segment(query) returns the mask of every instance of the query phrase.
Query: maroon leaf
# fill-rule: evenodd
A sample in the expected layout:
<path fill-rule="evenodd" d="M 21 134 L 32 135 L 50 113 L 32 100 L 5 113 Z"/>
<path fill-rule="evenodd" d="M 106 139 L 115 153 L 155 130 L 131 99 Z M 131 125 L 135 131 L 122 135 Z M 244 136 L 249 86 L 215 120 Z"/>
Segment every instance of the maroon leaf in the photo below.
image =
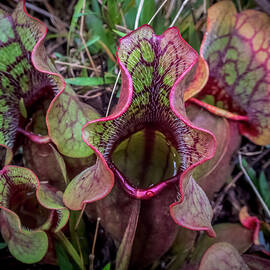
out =
<path fill-rule="evenodd" d="M 203 230 L 207 232 L 210 237 L 215 237 L 216 235 L 211 225 L 211 222 L 213 214 L 212 209 L 210 203 L 208 199 L 203 191 L 193 178 L 192 175 L 189 180 L 184 189 L 184 193 L 185 199 L 180 203 L 175 203 L 170 206 L 171 215 L 178 224 L 186 228 L 194 230 Z"/>
<path fill-rule="evenodd" d="M 245 262 L 251 270 L 263 270 L 270 269 L 270 260 L 268 259 L 263 258 L 258 256 L 246 254 L 245 254 L 241 257 L 243 258 Z"/>
<path fill-rule="evenodd" d="M 38 144 L 31 141 L 28 138 L 23 147 L 24 152 L 25 166 L 26 167 L 34 171 L 39 178 L 40 182 L 47 183 L 55 187 L 59 190 L 64 191 L 68 182 L 66 169 L 64 160 L 57 151 L 52 144 Z"/>
<path fill-rule="evenodd" d="M 177 194 L 176 190 L 174 186 L 170 186 L 165 189 L 158 195 L 149 200 L 142 200 L 141 205 L 140 214 L 137 227 L 134 243 L 132 250 L 131 263 L 130 267 L 137 269 L 148 265 L 163 255 L 171 246 L 176 236 L 178 227 L 173 221 L 170 216 L 169 207 L 170 203 L 176 198 Z M 134 204 L 134 199 L 129 196 L 117 185 L 115 186 L 110 194 L 101 200 L 96 202 L 97 206 L 97 216 L 101 217 L 101 224 L 110 234 L 117 243 L 121 242 L 127 226 L 130 214 Z"/>
<path fill-rule="evenodd" d="M 190 120 L 196 125 L 202 128 L 210 130 L 215 136 L 217 140 L 217 150 L 214 157 L 210 160 L 198 166 L 194 171 L 193 175 L 194 177 L 205 192 L 208 198 L 212 199 L 215 192 L 219 191 L 224 184 L 230 177 L 233 167 L 231 164 L 231 158 L 234 152 L 240 147 L 241 137 L 238 131 L 237 123 L 216 116 L 201 108 L 200 110 L 198 106 L 191 104 L 189 104 L 187 108 L 187 113 Z"/>
<path fill-rule="evenodd" d="M 127 270 L 129 265 L 134 240 L 136 232 L 139 217 L 140 213 L 140 201 L 134 201 L 133 199 L 133 204 L 135 205 L 131 208 L 129 220 L 122 240 L 117 253 L 116 264 L 116 269 L 123 270 Z"/>
<path fill-rule="evenodd" d="M 202 44 L 200 53 L 208 63 L 209 67 L 209 79 L 204 89 L 198 96 L 206 102 L 217 107 L 210 108 L 212 112 L 232 118 L 232 115 L 228 115 L 228 111 L 234 113 L 234 119 L 248 121 L 240 124 L 241 133 L 257 144 L 265 145 L 270 143 L 270 110 L 268 105 L 270 101 L 270 85 L 269 76 L 270 72 L 269 57 L 270 23 L 270 17 L 263 13 L 255 10 L 246 10 L 238 14 L 233 3 L 229 1 L 222 1 L 210 7 L 208 13 L 207 30 Z"/>
<path fill-rule="evenodd" d="M 213 245 L 208 249 L 204 255 L 200 264 L 199 270 L 210 270 L 208 269 L 217 270 L 229 270 L 233 269 L 238 270 L 248 270 L 249 268 L 241 257 L 238 252 L 233 246 L 228 243 L 224 242 L 220 242 Z"/>
<path fill-rule="evenodd" d="M 106 168 L 104 164 L 98 160 L 95 165 L 88 168 L 83 171 L 73 179 L 66 189 L 63 198 L 66 206 L 73 210 L 78 210 L 82 209 L 84 204 L 96 201 L 105 197 L 111 190 L 114 184 L 111 171 Z"/>
<path fill-rule="evenodd" d="M 210 238 L 205 235 L 202 235 L 196 245 L 194 250 L 190 261 L 194 264 L 199 263 L 204 253 L 209 247 L 215 243 L 222 242 L 228 242 L 237 249 L 240 254 L 244 253 L 252 244 L 252 232 L 239 224 L 227 223 L 223 223 L 213 226 L 217 236 L 216 238 Z"/>
<path fill-rule="evenodd" d="M 259 238 L 260 224 L 260 220 L 255 216 L 250 216 L 248 213 L 247 207 L 245 206 L 240 210 L 239 217 L 241 224 L 246 228 L 250 230 L 253 234 L 253 240 L 254 244 L 259 245 Z"/>

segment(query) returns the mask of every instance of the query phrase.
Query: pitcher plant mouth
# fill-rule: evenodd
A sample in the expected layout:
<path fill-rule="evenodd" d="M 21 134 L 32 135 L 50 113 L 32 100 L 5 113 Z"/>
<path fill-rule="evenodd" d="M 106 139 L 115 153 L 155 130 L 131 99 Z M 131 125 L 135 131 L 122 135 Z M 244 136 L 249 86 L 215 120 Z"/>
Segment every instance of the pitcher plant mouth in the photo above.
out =
<path fill-rule="evenodd" d="M 156 195 L 164 189 L 168 184 L 176 183 L 181 172 L 181 158 L 178 154 L 173 142 L 168 138 L 172 137 L 170 133 L 166 136 L 168 132 L 161 127 L 159 128 L 153 124 L 132 134 L 115 145 L 112 151 L 111 159 L 108 163 L 109 167 L 114 173 L 122 187 L 131 197 L 138 199 L 148 199 Z M 164 133 L 160 130 L 164 130 Z"/>
<path fill-rule="evenodd" d="M 187 117 L 184 102 L 184 94 L 193 79 L 199 59 L 197 54 L 182 38 L 177 28 L 169 28 L 160 36 L 156 35 L 151 27 L 147 25 L 143 25 L 120 40 L 117 57 L 121 69 L 122 83 L 119 101 L 112 114 L 107 117 L 90 121 L 83 126 L 82 133 L 82 139 L 97 154 L 97 161 L 95 165 L 89 168 L 73 179 L 66 189 L 63 199 L 66 205 L 73 210 L 82 209 L 84 204 L 96 201 L 103 198 L 110 193 L 114 185 L 115 178 L 126 193 L 134 199 L 150 199 L 160 194 L 169 185 L 178 186 L 181 200 L 170 205 L 170 212 L 174 220 L 180 225 L 196 230 L 206 230 L 211 236 L 215 235 L 211 226 L 212 211 L 210 204 L 205 194 L 192 177 L 192 168 L 213 157 L 216 148 L 214 135 L 210 132 L 199 128 L 192 124 Z M 200 203 L 204 209 L 201 211 L 197 210 Z M 186 210 L 192 207 L 194 211 Z"/>
<path fill-rule="evenodd" d="M 15 215 L 23 229 L 30 231 L 45 230 L 57 231 L 63 227 L 67 221 L 69 216 L 69 211 L 63 206 L 61 195 L 56 188 L 44 183 L 40 183 L 36 175 L 29 169 L 12 165 L 6 165 L 0 172 L 0 207 L 5 211 L 7 210 Z"/>
<path fill-rule="evenodd" d="M 40 228 L 45 222 L 49 219 L 51 211 L 40 204 L 37 199 L 35 191 L 32 187 L 16 186 L 11 189 L 10 195 L 10 199 L 8 207 L 10 210 L 17 214 L 20 219 L 21 223 L 23 227 L 31 230 Z"/>
<path fill-rule="evenodd" d="M 1 233 L 4 239 L 7 243 L 10 251 L 14 257 L 23 262 L 28 263 L 34 263 L 39 261 L 46 255 L 48 248 L 48 237 L 47 233 L 56 233 L 64 227 L 68 221 L 69 217 L 69 210 L 62 204 L 62 196 L 55 188 L 44 183 L 40 183 L 36 175 L 29 169 L 11 165 L 6 165 L 0 172 L 0 223 Z"/>
<path fill-rule="evenodd" d="M 135 199 L 148 199 L 160 193 L 168 184 L 177 182 L 181 177 L 183 172 L 192 166 L 199 164 L 213 155 L 215 147 L 215 142 L 211 133 L 193 126 L 186 116 L 184 104 L 184 92 L 191 80 L 198 61 L 198 55 L 190 46 L 183 41 L 177 28 L 170 28 L 160 36 L 155 35 L 150 26 L 144 25 L 120 40 L 117 56 L 122 73 L 122 89 L 119 101 L 112 115 L 88 122 L 83 128 L 82 135 L 83 140 L 93 149 L 103 162 L 106 167 L 113 172 L 126 192 Z M 166 150 L 169 155 L 173 156 L 177 164 L 176 172 L 154 177 L 155 170 L 159 170 L 158 166 L 164 166 L 163 162 L 159 163 L 153 159 L 160 159 L 159 155 L 162 147 L 152 142 L 156 138 L 163 145 L 171 144 L 170 148 Z M 123 151 L 129 152 L 129 158 L 134 161 L 133 168 L 124 169 L 128 165 L 123 163 L 130 163 L 128 159 L 124 160 L 120 153 L 125 155 Z M 137 140 L 137 146 L 132 151 L 125 149 L 128 145 L 130 140 Z M 149 169 L 153 171 L 152 180 L 148 175 Z M 169 162 L 168 171 L 174 165 Z M 206 148 L 208 144 L 210 151 Z M 147 183 L 142 182 L 143 178 Z"/>

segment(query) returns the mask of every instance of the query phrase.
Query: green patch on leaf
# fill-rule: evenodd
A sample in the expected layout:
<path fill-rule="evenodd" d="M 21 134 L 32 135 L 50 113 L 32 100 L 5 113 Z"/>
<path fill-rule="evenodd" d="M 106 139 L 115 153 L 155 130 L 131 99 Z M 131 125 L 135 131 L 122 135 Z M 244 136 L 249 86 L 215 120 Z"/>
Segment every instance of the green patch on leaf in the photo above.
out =
<path fill-rule="evenodd" d="M 240 128 L 241 133 L 257 144 L 262 145 L 270 144 L 270 106 L 268 106 L 270 99 L 270 86 L 269 77 L 270 67 L 269 63 L 270 55 L 269 51 L 270 31 L 270 17 L 261 12 L 253 10 L 246 10 L 238 14 L 234 5 L 231 1 L 222 1 L 209 8 L 207 24 L 207 31 L 200 50 L 201 54 L 208 63 L 209 67 L 210 75 L 207 85 L 199 95 L 200 98 L 207 102 L 206 96 L 214 95 L 214 105 L 231 112 L 239 115 L 248 117 L 248 123 L 243 123 Z"/>
<path fill-rule="evenodd" d="M 81 102 L 73 90 L 67 85 L 64 91 L 59 95 L 55 98 L 51 105 L 47 115 L 47 123 L 50 136 L 54 142 L 57 146 L 58 150 L 64 155 L 71 157 L 85 157 L 90 156 L 93 152 L 83 141 L 81 137 L 81 131 L 84 124 L 91 120 L 98 118 L 98 114 L 89 106 Z"/>

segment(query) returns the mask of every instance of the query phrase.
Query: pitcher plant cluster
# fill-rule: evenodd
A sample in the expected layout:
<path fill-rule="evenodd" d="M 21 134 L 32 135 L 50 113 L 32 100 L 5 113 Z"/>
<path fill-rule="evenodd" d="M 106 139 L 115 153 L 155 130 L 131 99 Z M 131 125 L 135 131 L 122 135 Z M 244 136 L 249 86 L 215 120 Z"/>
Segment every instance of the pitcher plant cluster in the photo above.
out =
<path fill-rule="evenodd" d="M 100 219 L 102 225 L 119 247 L 116 263 L 120 269 L 139 269 L 152 263 L 163 255 L 172 247 L 178 259 L 178 269 L 213 269 L 218 260 L 225 264 L 218 269 L 247 269 L 257 259 L 244 257 L 243 253 L 251 244 L 251 234 L 258 240 L 258 228 L 260 221 L 242 213 L 241 218 L 242 224 L 212 225 L 213 211 L 209 200 L 224 185 L 232 170 L 230 162 L 232 155 L 240 146 L 241 135 L 256 144 L 264 146 L 270 144 L 270 19 L 267 14 L 254 10 L 245 10 L 239 13 L 231 1 L 220 1 L 209 8 L 206 29 L 199 54 L 183 40 L 177 27 L 168 28 L 163 34 L 157 36 L 150 25 L 141 26 L 120 39 L 116 55 L 121 74 L 121 90 L 119 100 L 106 118 L 89 105 L 81 101 L 76 93 L 57 71 L 51 59 L 47 56 L 44 44 L 47 30 L 45 24 L 27 13 L 24 1 L 20 1 L 11 15 L 0 10 L 0 208 L 0 223 L 1 233 L 12 255 L 23 263 L 35 263 L 50 257 L 56 239 L 64 239 L 72 233 L 69 224 L 70 215 L 89 206 Z M 189 262 L 193 268 L 183 268 L 186 262 L 184 249 L 195 239 L 196 231 L 205 232 L 197 244 L 209 241 L 200 255 L 194 255 Z M 228 235 L 230 231 L 247 234 L 241 247 Z M 23 156 L 23 166 L 14 165 L 13 154 L 20 150 Z M 69 248 L 76 262 L 76 248 Z M 268 260 L 260 264 L 270 265 Z M 82 270 L 86 267 L 78 262 Z M 217 236 L 217 240 L 208 240 Z"/>

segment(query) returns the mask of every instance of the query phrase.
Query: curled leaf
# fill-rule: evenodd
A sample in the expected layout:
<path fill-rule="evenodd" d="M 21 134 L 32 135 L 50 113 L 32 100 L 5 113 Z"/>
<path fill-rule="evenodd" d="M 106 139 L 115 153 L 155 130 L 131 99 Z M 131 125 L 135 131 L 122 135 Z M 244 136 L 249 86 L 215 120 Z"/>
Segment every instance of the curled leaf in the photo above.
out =
<path fill-rule="evenodd" d="M 206 84 L 208 80 L 209 76 L 209 70 L 207 62 L 200 56 L 199 57 L 198 64 L 193 78 L 190 84 L 186 90 L 185 91 L 184 96 L 184 100 L 186 101 L 201 91 Z"/>
<path fill-rule="evenodd" d="M 69 217 L 69 211 L 63 206 L 61 195 L 54 189 L 46 185 L 41 185 L 33 172 L 26 168 L 8 165 L 0 171 L 0 207 L 2 210 L 0 214 L 1 218 L 1 231 L 5 240 L 7 243 L 11 253 L 20 261 L 30 263 L 36 262 L 42 259 L 46 254 L 48 247 L 48 240 L 47 235 L 44 230 L 58 231 L 64 227 Z"/>
<path fill-rule="evenodd" d="M 238 252 L 231 244 L 225 242 L 221 242 L 213 245 L 208 249 L 204 255 L 200 264 L 199 270 L 207 270 L 211 269 L 222 270 L 229 270 L 233 269 L 237 270 L 248 270 L 249 268 L 241 257 Z"/>
<path fill-rule="evenodd" d="M 43 206 L 48 209 L 55 210 L 55 214 L 53 218 L 50 230 L 57 232 L 63 228 L 66 224 L 68 222 L 69 216 L 69 210 L 64 206 L 62 198 L 62 193 L 61 191 L 57 191 L 54 187 L 44 184 L 40 184 L 39 188 L 37 192 L 37 198 L 42 206 Z"/>
<path fill-rule="evenodd" d="M 260 225 L 260 221 L 257 217 L 253 216 L 250 216 L 248 212 L 247 207 L 245 206 L 240 210 L 239 217 L 241 224 L 246 228 L 252 231 L 253 233 L 253 240 L 254 244 L 259 245 L 259 237 Z"/>
<path fill-rule="evenodd" d="M 194 230 L 202 230 L 207 232 L 210 237 L 215 237 L 216 235 L 211 225 L 212 216 L 213 216 L 212 208 L 208 199 L 204 192 L 201 188 L 191 176 L 184 190 L 184 194 L 185 198 L 181 203 L 175 203 L 170 206 L 171 215 L 178 224 L 186 228 Z"/>
<path fill-rule="evenodd" d="M 82 209 L 84 204 L 87 203 L 93 202 L 97 200 L 101 199 L 107 195 L 111 190 L 113 186 L 114 182 L 112 182 L 113 177 L 111 171 L 106 168 L 102 162 L 98 161 L 97 160 L 96 164 L 88 168 L 83 171 L 73 179 L 66 189 L 63 198 L 65 205 L 69 208 L 73 210 L 78 210 Z"/>
<path fill-rule="evenodd" d="M 40 261 L 45 255 L 47 251 L 48 247 L 48 239 L 46 233 L 42 231 L 30 231 L 22 227 L 19 219 L 17 215 L 13 212 L 8 209 L 2 207 L 2 211 L 0 217 L 1 229 L 1 233 L 4 239 L 8 244 L 9 251 L 15 258 L 25 263 L 35 263 Z"/>
<path fill-rule="evenodd" d="M 42 104 L 50 102 L 54 97 L 58 93 L 49 108 L 47 116 L 47 122 L 49 135 L 58 148 L 60 152 L 73 157 L 83 157 L 91 155 L 91 151 L 83 142 L 80 136 L 82 126 L 87 120 L 96 118 L 96 113 L 85 104 L 81 103 L 74 92 L 68 86 L 64 94 L 62 93 L 65 87 L 64 79 L 58 74 L 47 56 L 43 45 L 47 30 L 44 24 L 29 15 L 25 8 L 24 1 L 20 0 L 15 10 L 11 16 L 6 15 L 2 15 L 0 19 L 0 28 L 1 32 L 0 39 L 0 109 L 0 143 L 12 149 L 15 141 L 18 127 L 25 124 L 25 120 L 30 117 L 33 109 L 37 110 Z M 59 93 L 63 94 L 58 99 Z"/>

